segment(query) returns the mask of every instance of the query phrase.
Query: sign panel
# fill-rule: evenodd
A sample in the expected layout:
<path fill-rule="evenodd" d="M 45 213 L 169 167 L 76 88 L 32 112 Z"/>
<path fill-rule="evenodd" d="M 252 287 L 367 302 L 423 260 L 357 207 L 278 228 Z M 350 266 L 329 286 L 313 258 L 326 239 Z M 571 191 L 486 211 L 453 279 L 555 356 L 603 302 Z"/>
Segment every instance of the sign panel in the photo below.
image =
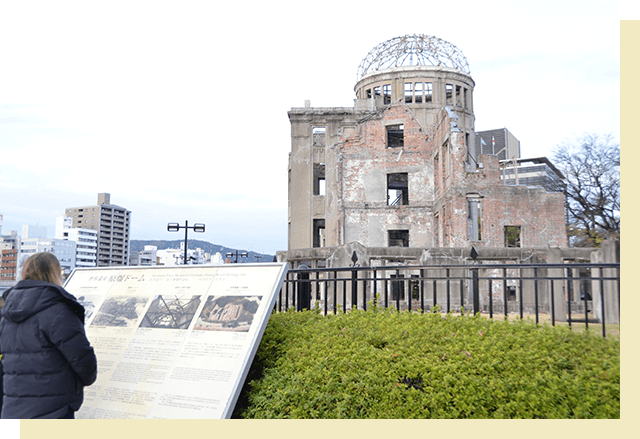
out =
<path fill-rule="evenodd" d="M 269 264 L 232 264 L 217 266 L 131 267 L 76 269 L 66 282 L 65 289 L 76 297 L 86 308 L 86 334 L 95 351 L 98 361 L 98 377 L 96 383 L 85 389 L 85 401 L 75 418 L 159 418 L 182 419 L 230 418 L 232 412 L 287 272 L 287 264 L 273 263 Z"/>

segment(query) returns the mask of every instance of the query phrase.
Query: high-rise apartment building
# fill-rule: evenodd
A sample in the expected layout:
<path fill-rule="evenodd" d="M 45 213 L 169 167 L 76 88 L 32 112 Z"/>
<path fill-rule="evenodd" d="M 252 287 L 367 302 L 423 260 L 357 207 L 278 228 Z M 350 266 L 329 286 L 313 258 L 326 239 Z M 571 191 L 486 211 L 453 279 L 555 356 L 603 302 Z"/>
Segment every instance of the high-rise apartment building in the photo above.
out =
<path fill-rule="evenodd" d="M 71 228 L 77 228 L 92 229 L 97 231 L 97 266 L 101 267 L 110 266 L 123 266 L 128 265 L 130 236 L 130 222 L 131 212 L 122 207 L 110 203 L 110 194 L 101 192 L 98 196 L 98 205 L 70 208 L 65 209 L 65 216 L 71 217 Z"/>

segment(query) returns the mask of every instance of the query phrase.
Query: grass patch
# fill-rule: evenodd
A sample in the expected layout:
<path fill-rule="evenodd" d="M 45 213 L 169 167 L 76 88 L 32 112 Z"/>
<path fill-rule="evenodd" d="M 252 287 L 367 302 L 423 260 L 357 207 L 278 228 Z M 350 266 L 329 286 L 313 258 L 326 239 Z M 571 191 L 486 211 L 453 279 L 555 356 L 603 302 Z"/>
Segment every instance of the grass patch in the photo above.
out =
<path fill-rule="evenodd" d="M 596 336 L 602 337 L 602 325 L 593 314 L 589 314 L 589 319 L 588 324 L 585 324 L 584 314 L 574 314 L 572 316 L 571 330 L 577 332 L 586 332 Z M 605 323 L 605 331 L 606 337 L 614 338 L 619 340 L 620 334 L 620 324 L 615 324 Z M 553 326 L 550 314 L 539 313 L 538 318 L 539 324 L 544 325 Z M 524 314 L 523 319 L 535 325 L 535 314 Z M 515 321 L 520 320 L 520 315 L 516 313 L 512 313 L 507 316 L 509 321 Z M 554 325 L 561 327 L 569 327 L 569 323 L 556 321 Z M 504 320 L 504 314 L 494 313 L 493 318 L 497 320 Z M 482 313 L 481 315 L 486 318 L 490 318 L 488 313 Z"/>
<path fill-rule="evenodd" d="M 479 315 L 423 314 L 374 308 L 367 311 L 359 310 L 344 314 L 323 316 L 313 311 L 276 313 L 271 316 L 233 417 L 254 418 L 406 419 L 411 418 L 620 418 L 620 344 L 616 338 L 593 337 L 590 332 L 582 333 L 560 326 L 537 325 L 530 320 L 506 321 L 502 318 L 487 319 Z"/>

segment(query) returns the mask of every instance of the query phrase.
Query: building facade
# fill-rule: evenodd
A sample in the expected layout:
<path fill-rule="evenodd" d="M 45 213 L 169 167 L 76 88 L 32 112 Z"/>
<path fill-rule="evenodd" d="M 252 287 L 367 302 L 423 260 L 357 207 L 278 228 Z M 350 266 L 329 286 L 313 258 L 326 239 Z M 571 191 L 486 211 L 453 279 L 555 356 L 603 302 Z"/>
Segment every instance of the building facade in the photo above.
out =
<path fill-rule="evenodd" d="M 307 102 L 304 108 L 293 108 L 288 113 L 291 124 L 291 151 L 289 157 L 289 196 L 288 251 L 277 254 L 280 260 L 324 259 L 326 264 L 348 266 L 347 260 L 334 257 L 337 249 L 355 243 L 365 248 L 376 248 L 381 260 L 397 260 L 398 247 L 424 249 L 444 247 L 481 248 L 567 246 L 562 194 L 523 185 L 506 185 L 503 181 L 498 153 L 519 153 L 519 141 L 504 129 L 503 140 L 512 144 L 502 151 L 479 149 L 474 126 L 473 95 L 474 83 L 465 57 L 455 46 L 434 37 L 418 35 L 395 38 L 375 47 L 360 64 L 354 106 L 346 108 L 314 108 Z"/>
<path fill-rule="evenodd" d="M 12 249 L 0 247 L 0 285 L 9 283 L 17 281 L 17 266 L 19 251 L 17 248 L 12 248 Z"/>
<path fill-rule="evenodd" d="M 17 266 L 20 244 L 20 239 L 16 231 L 10 231 L 8 235 L 2 235 L 2 231 L 3 215 L 0 215 L 0 295 L 4 290 L 4 289 L 12 286 L 17 282 L 18 268 L 18 264 Z"/>
<path fill-rule="evenodd" d="M 130 246 L 130 226 L 131 212 L 122 207 L 110 203 L 110 194 L 102 193 L 98 195 L 98 205 L 65 209 L 65 216 L 71 217 L 71 227 L 97 230 L 97 267 L 114 266 L 124 266 L 128 265 Z"/>
<path fill-rule="evenodd" d="M 533 187 L 543 187 L 549 192 L 560 192 L 564 193 L 566 189 L 566 184 L 564 181 L 564 175 L 545 157 L 509 160 L 501 160 L 501 177 L 504 183 L 508 185 L 523 185 Z"/>
<path fill-rule="evenodd" d="M 158 257 L 157 256 L 158 251 L 157 246 L 146 245 L 142 251 L 138 252 L 132 252 L 130 256 L 129 265 L 132 266 L 156 266 Z"/>
<path fill-rule="evenodd" d="M 499 159 L 503 160 L 512 159 L 519 159 L 521 156 L 520 143 L 518 139 L 510 132 L 506 128 L 476 132 L 475 139 L 475 155 L 490 154 L 497 155 Z"/>
<path fill-rule="evenodd" d="M 26 239 L 21 239 L 21 244 L 19 260 L 19 267 L 21 267 L 24 261 L 30 256 L 35 253 L 46 252 L 53 253 L 58 260 L 63 270 L 63 277 L 67 276 L 76 268 L 76 242 L 60 239 L 41 237 L 31 237 Z"/>
<path fill-rule="evenodd" d="M 98 234 L 97 230 L 85 228 L 72 228 L 73 218 L 62 216 L 57 218 L 56 223 L 56 231 L 55 238 L 76 242 L 76 266 L 81 268 L 86 267 L 93 267 L 97 266 L 97 248 Z"/>
<path fill-rule="evenodd" d="M 184 251 L 184 242 L 180 242 L 180 249 L 170 249 L 156 250 L 157 262 L 158 265 L 174 266 L 175 265 L 184 265 L 185 254 Z M 201 248 L 187 249 L 187 265 L 202 265 L 208 263 L 210 258 Z"/>

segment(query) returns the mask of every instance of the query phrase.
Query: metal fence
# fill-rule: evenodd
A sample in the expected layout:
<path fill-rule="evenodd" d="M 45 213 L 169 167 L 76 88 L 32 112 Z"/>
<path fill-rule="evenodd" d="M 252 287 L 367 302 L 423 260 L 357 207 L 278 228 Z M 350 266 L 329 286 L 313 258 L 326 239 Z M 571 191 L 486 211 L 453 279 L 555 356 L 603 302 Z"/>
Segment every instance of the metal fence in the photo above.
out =
<path fill-rule="evenodd" d="M 422 312 L 432 311 L 461 313 L 468 312 L 488 314 L 490 318 L 499 315 L 534 316 L 537 324 L 543 318 L 554 326 L 557 322 L 582 323 L 588 328 L 590 323 L 602 325 L 602 335 L 606 335 L 605 324 L 620 324 L 620 263 L 523 264 L 509 263 L 478 263 L 468 265 L 394 266 L 305 269 L 289 270 L 276 304 L 276 310 L 283 311 L 290 309 L 316 309 L 324 314 L 344 312 L 355 308 L 364 310 L 372 306 Z"/>

